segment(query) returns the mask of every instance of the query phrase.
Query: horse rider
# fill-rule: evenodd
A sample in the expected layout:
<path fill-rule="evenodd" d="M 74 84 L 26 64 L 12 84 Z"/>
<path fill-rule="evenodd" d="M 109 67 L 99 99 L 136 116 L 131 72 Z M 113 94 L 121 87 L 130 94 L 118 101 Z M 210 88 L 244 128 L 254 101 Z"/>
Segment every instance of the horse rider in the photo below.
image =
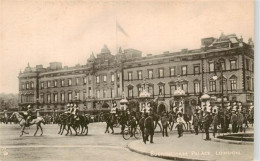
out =
<path fill-rule="evenodd" d="M 27 116 L 26 121 L 26 125 L 29 126 L 29 121 L 31 120 L 32 114 L 31 106 L 29 105 L 28 104 Z"/>
<path fill-rule="evenodd" d="M 79 119 L 78 115 L 79 113 L 79 109 L 77 105 L 75 103 L 74 105 L 74 109 L 72 113 L 73 117 L 74 115 L 74 120 L 75 120 Z"/>
<path fill-rule="evenodd" d="M 155 143 L 153 142 L 154 128 L 154 122 L 152 116 L 152 112 L 150 112 L 148 117 L 146 118 L 144 122 L 145 130 L 146 138 L 144 142 L 146 145 L 146 141 L 150 135 L 150 143 Z"/>
<path fill-rule="evenodd" d="M 70 104 L 67 104 L 67 112 L 66 110 L 65 114 L 71 114 L 71 109 Z"/>
<path fill-rule="evenodd" d="M 182 112 L 179 111 L 177 114 L 177 125 L 176 125 L 178 132 L 178 137 L 184 136 L 183 135 L 183 125 L 185 125 L 185 122 L 182 116 Z"/>

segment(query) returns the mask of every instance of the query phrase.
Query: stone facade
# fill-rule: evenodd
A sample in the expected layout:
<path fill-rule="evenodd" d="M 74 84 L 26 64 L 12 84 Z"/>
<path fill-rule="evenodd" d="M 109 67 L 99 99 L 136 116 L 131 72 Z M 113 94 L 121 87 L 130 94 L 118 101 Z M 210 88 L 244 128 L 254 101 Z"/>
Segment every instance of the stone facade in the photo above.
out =
<path fill-rule="evenodd" d="M 254 51 L 252 42 L 244 43 L 242 39 L 237 38 L 235 34 L 227 35 L 222 34 L 219 38 L 205 38 L 201 40 L 201 48 L 192 50 L 184 49 L 179 52 L 168 52 L 158 55 L 142 57 L 140 51 L 133 49 L 120 50 L 116 55 L 112 55 L 106 45 L 96 57 L 92 54 L 85 65 L 72 67 L 62 67 L 61 63 L 55 62 L 51 63 L 49 68 L 44 68 L 40 65 L 33 69 L 28 65 L 24 71 L 19 74 L 19 105 L 24 106 L 31 104 L 35 107 L 43 108 L 46 111 L 55 110 L 64 110 L 67 103 L 78 103 L 80 110 L 91 111 L 109 110 L 112 106 L 112 102 L 116 101 L 118 106 L 123 94 L 128 100 L 135 99 L 139 99 L 140 92 L 145 88 L 151 95 L 151 99 L 158 98 L 159 104 L 156 110 L 160 113 L 173 107 L 172 103 L 174 90 L 176 90 L 178 86 L 185 91 L 184 102 L 184 113 L 191 113 L 193 107 L 200 104 L 200 99 L 206 87 L 209 95 L 217 98 L 217 104 L 222 95 L 222 80 L 223 82 L 223 96 L 225 101 L 240 101 L 245 105 L 253 102 L 254 76 Z M 217 80 L 212 78 L 217 75 Z"/>

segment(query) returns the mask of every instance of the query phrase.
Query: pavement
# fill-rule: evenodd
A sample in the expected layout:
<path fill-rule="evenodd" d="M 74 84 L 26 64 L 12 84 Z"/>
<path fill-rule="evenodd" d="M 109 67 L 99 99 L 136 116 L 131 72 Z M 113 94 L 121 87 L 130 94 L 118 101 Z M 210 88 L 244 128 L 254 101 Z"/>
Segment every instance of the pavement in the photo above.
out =
<path fill-rule="evenodd" d="M 140 140 L 134 141 L 128 144 L 128 148 L 132 151 L 145 155 L 154 157 L 167 159 L 174 160 L 192 160 L 192 161 L 196 160 L 200 161 L 203 160 L 234 161 L 248 161 L 253 160 L 254 154 L 254 145 L 252 144 L 247 145 L 237 144 L 230 144 L 226 142 L 214 142 L 212 137 L 212 141 L 206 141 L 202 139 L 206 136 L 201 133 L 197 135 L 189 133 L 184 133 L 183 137 L 177 138 L 177 131 L 168 137 L 155 137 L 153 145 L 149 142 L 145 144 Z"/>
<path fill-rule="evenodd" d="M 9 125 L 0 124 L 0 161 L 95 161 L 133 161 L 131 160 L 140 161 L 150 161 L 165 160 L 160 158 L 155 158 L 140 154 L 130 151 L 127 147 L 128 144 L 137 139 L 131 138 L 128 140 L 124 140 L 122 136 L 119 133 L 121 128 L 114 128 L 116 134 L 110 134 L 104 133 L 106 125 L 105 123 L 90 123 L 89 126 L 89 134 L 86 136 L 77 136 L 73 135 L 67 136 L 58 134 L 59 129 L 59 125 L 46 125 L 42 126 L 44 131 L 43 136 L 38 136 L 40 135 L 39 131 L 35 138 L 33 135 L 36 129 L 35 125 L 25 130 L 30 133 L 19 138 L 20 132 L 20 126 L 17 124 L 7 124 Z"/>

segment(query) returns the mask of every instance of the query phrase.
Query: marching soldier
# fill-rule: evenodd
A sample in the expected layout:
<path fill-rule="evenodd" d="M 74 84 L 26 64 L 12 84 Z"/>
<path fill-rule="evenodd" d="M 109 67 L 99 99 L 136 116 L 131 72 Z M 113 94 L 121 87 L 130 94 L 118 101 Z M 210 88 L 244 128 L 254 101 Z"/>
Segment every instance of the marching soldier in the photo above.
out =
<path fill-rule="evenodd" d="M 145 130 L 146 138 L 144 142 L 146 145 L 146 141 L 150 135 L 150 143 L 153 143 L 154 127 L 153 119 L 152 117 L 152 113 L 150 112 L 148 117 L 146 118 L 144 122 L 145 128 Z"/>
<path fill-rule="evenodd" d="M 164 132 L 167 138 L 168 136 L 168 131 L 167 133 L 168 123 L 169 119 L 166 112 L 165 113 L 164 111 L 163 116 L 161 119 L 162 127 L 163 127 L 162 132 L 163 138 L 164 136 Z"/>
<path fill-rule="evenodd" d="M 144 123 L 145 119 L 149 116 L 148 115 L 143 113 L 141 119 L 139 121 L 139 126 L 142 133 L 143 142 L 146 143 L 144 142 L 149 140 L 146 140 L 145 129 Z"/>
<path fill-rule="evenodd" d="M 232 111 L 231 121 L 230 121 L 232 125 L 232 132 L 235 133 L 237 132 L 237 119 L 238 121 L 237 116 L 235 112 L 236 111 Z"/>
<path fill-rule="evenodd" d="M 195 133 L 195 135 L 198 135 L 198 131 L 199 121 L 198 113 L 196 111 L 193 116 L 193 123 L 192 123 L 194 127 Z"/>
<path fill-rule="evenodd" d="M 204 118 L 205 119 L 204 123 L 204 127 L 206 135 L 206 139 L 204 140 L 208 141 L 206 140 L 211 140 L 209 136 L 209 129 L 211 122 L 211 117 L 209 112 L 208 111 L 204 111 L 206 112 L 206 114 Z"/>

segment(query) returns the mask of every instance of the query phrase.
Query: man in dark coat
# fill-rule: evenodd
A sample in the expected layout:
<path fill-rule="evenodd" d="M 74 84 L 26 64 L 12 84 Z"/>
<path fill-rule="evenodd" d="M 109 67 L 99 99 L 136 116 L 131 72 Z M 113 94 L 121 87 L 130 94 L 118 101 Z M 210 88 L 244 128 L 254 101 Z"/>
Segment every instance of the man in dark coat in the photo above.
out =
<path fill-rule="evenodd" d="M 168 123 L 169 119 L 166 112 L 164 112 L 162 118 L 161 116 L 162 130 L 162 134 L 164 138 L 164 132 L 167 138 L 168 136 L 168 131 L 167 133 Z"/>
<path fill-rule="evenodd" d="M 215 135 L 217 132 L 217 127 L 219 123 L 219 118 L 218 114 L 214 113 L 213 114 L 213 123 L 212 121 L 213 127 L 213 135 L 215 139 Z"/>
<path fill-rule="evenodd" d="M 146 114 L 142 114 L 142 116 L 140 120 L 139 121 L 139 126 L 142 133 L 143 142 L 147 141 L 149 140 L 146 140 L 145 130 L 144 132 L 145 126 L 144 125 L 145 119 L 149 116 Z"/>
<path fill-rule="evenodd" d="M 32 110 L 30 105 L 28 105 L 27 116 L 26 121 L 26 125 L 29 126 L 29 122 L 31 121 L 32 114 Z"/>
<path fill-rule="evenodd" d="M 196 111 L 193 116 L 193 122 L 192 123 L 195 131 L 195 135 L 198 135 L 198 131 L 199 121 L 198 113 Z"/>
<path fill-rule="evenodd" d="M 234 110 L 232 113 L 232 114 L 230 122 L 231 122 L 232 126 L 232 132 L 235 133 L 237 132 L 237 119 L 238 121 L 237 116 Z"/>
<path fill-rule="evenodd" d="M 150 135 L 150 143 L 153 143 L 154 127 L 154 122 L 152 117 L 152 113 L 150 112 L 148 117 L 146 118 L 144 122 L 145 127 L 145 131 L 146 137 L 145 142 L 146 144 L 146 141 Z"/>
<path fill-rule="evenodd" d="M 206 114 L 204 118 L 205 119 L 204 123 L 204 127 L 206 135 L 206 139 L 204 140 L 208 141 L 206 140 L 211 140 L 209 136 L 209 129 L 211 122 L 211 117 L 209 112 L 207 111 L 206 110 Z"/>

